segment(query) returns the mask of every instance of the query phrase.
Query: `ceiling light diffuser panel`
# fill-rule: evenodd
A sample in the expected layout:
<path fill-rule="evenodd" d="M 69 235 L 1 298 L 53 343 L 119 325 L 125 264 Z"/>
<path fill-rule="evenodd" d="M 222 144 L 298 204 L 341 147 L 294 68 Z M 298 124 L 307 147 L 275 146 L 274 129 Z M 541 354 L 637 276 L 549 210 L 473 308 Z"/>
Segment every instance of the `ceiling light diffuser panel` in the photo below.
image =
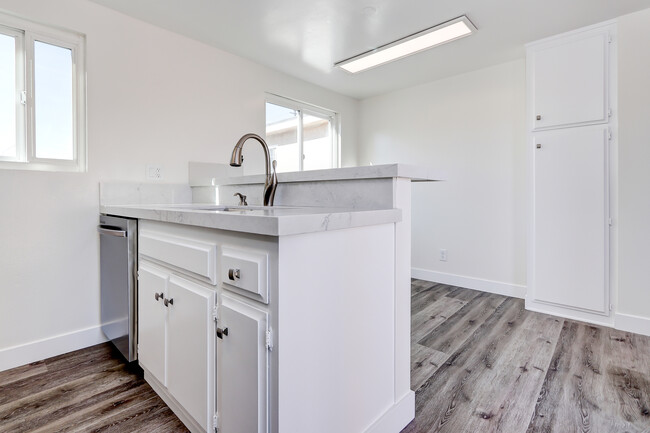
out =
<path fill-rule="evenodd" d="M 342 61 L 335 63 L 335 65 L 351 73 L 356 73 L 426 50 L 470 35 L 476 31 L 476 28 L 465 15 L 435 26 L 398 40 Z"/>

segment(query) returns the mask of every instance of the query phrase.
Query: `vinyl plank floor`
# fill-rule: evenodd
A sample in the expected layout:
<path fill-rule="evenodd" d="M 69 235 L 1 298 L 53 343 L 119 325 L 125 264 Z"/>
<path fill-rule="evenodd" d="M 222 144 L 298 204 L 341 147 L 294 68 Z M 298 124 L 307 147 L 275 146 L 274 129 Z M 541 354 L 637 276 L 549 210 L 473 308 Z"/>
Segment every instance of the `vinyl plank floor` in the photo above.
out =
<path fill-rule="evenodd" d="M 435 284 L 419 292 L 414 292 L 412 296 L 411 309 L 411 314 L 418 314 L 422 309 L 435 303 L 442 298 L 447 298 L 448 288 L 440 284 Z"/>
<path fill-rule="evenodd" d="M 411 293 L 414 294 L 418 293 L 422 291 L 428 290 L 434 286 L 440 286 L 440 284 L 438 283 L 421 280 L 416 279 L 412 279 L 411 284 Z"/>
<path fill-rule="evenodd" d="M 450 356 L 446 354 L 415 343 L 412 343 L 411 348 L 411 387 L 415 389 L 419 388 L 424 382 L 430 378 L 433 374 Z"/>
<path fill-rule="evenodd" d="M 480 388 L 484 386 L 481 379 L 492 367 L 498 357 L 502 355 L 508 333 L 520 325 L 520 305 L 514 300 L 506 300 L 498 305 L 488 319 L 477 328 L 451 355 L 447 360 L 420 388 L 416 397 L 416 420 L 405 432 L 435 431 L 444 432 L 460 432 L 477 417 L 490 418 L 490 414 L 476 412 L 476 407 L 481 404 L 476 395 L 482 392 Z M 488 431 L 483 429 L 476 431 Z"/>
<path fill-rule="evenodd" d="M 634 334 L 526 311 L 522 300 L 435 283 L 412 280 L 412 319 L 411 384 L 416 393 L 416 418 L 402 433 L 450 432 L 460 433 L 650 433 L 650 338 Z M 139 367 L 125 364 L 110 344 L 103 344 L 0 372 L 0 433 L 104 432 L 183 433 L 188 431 L 145 381 Z"/>
<path fill-rule="evenodd" d="M 39 361 L 23 366 L 17 367 L 13 369 L 0 372 L 0 386 L 6 386 L 14 382 L 29 378 L 46 372 L 47 368 L 44 361 Z"/>
<path fill-rule="evenodd" d="M 180 421 L 143 379 L 142 370 L 135 365 L 126 364 L 109 342 L 48 359 L 0 373 L 0 433 L 41 432 L 45 433 L 62 432 L 167 432 L 182 433 L 188 431 Z"/>
<path fill-rule="evenodd" d="M 637 339 L 641 336 L 625 336 L 618 331 L 575 322 L 566 322 L 557 346 L 528 430 L 530 432 L 539 431 L 560 432 L 580 428 L 580 432 L 641 432 L 650 431 L 650 372 L 640 363 L 638 369 L 625 364 L 636 350 L 627 343 Z"/>
<path fill-rule="evenodd" d="M 411 336 L 412 342 L 416 343 L 428 335 L 438 326 L 444 323 L 453 315 L 468 303 L 458 299 L 445 297 L 441 297 L 435 301 L 425 306 L 416 313 L 412 312 L 411 319 Z"/>
<path fill-rule="evenodd" d="M 417 341 L 417 343 L 448 354 L 454 353 L 469 338 L 496 312 L 498 308 L 507 298 L 503 296 L 484 293 L 480 294 L 468 302 L 454 314 L 434 329 L 427 335 Z"/>
<path fill-rule="evenodd" d="M 493 345 L 492 352 L 487 358 L 486 368 L 476 380 L 470 412 L 475 416 L 462 422 L 462 427 L 470 431 L 501 432 L 514 432 L 520 430 L 529 422 L 546 373 L 545 368 L 552 356 L 555 345 L 551 342 L 557 339 L 561 331 L 562 322 L 551 317 L 528 312 L 523 309 L 523 301 L 518 301 L 519 315 L 514 319 L 522 322 L 518 326 L 510 321 L 502 331 L 502 336 L 498 343 Z"/>
<path fill-rule="evenodd" d="M 527 311 L 523 307 L 523 301 L 451 286 L 419 284 L 415 279 L 412 298 L 419 308 L 412 316 L 412 387 L 416 392 L 416 417 L 402 433 L 452 432 L 457 433 L 493 432 L 512 433 L 605 433 L 650 433 L 650 337 L 643 336 Z M 424 312 L 445 310 L 451 298 L 465 304 L 430 329 L 422 330 L 428 319 Z M 426 290 L 436 291 L 429 298 Z M 439 306 L 426 304 L 426 299 Z"/>

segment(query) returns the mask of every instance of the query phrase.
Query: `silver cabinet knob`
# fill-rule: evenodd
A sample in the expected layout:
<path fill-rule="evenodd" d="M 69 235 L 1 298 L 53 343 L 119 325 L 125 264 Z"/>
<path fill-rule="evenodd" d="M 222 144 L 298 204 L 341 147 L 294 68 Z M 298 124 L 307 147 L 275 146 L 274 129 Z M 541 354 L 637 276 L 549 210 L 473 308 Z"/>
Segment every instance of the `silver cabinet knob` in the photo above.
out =
<path fill-rule="evenodd" d="M 230 268 L 228 272 L 228 278 L 233 281 L 240 279 L 240 270 L 238 269 L 234 269 Z"/>
<path fill-rule="evenodd" d="M 536 148 L 539 149 L 541 149 L 542 145 L 538 143 L 537 145 L 536 143 Z"/>
<path fill-rule="evenodd" d="M 164 302 L 165 307 L 168 307 L 170 304 L 173 305 L 173 298 L 168 298 L 170 299 L 164 299 L 163 304 Z"/>
<path fill-rule="evenodd" d="M 537 115 L 536 118 L 537 121 L 540 121 L 542 117 L 541 115 Z"/>
<path fill-rule="evenodd" d="M 155 300 L 158 301 L 159 301 L 159 300 L 164 298 L 164 294 L 162 292 L 160 293 L 155 293 Z"/>

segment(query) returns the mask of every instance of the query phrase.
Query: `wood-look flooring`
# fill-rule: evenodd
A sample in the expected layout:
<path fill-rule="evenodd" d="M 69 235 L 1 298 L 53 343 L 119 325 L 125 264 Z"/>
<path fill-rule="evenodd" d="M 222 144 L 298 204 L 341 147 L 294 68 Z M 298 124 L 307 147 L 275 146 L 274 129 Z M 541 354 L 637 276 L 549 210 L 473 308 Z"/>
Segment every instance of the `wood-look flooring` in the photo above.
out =
<path fill-rule="evenodd" d="M 416 390 L 416 417 L 402 433 L 448 432 L 453 433 L 501 432 L 506 433 L 588 433 L 650 433 L 650 338 L 527 311 L 522 300 L 434 283 L 412 280 L 412 389 Z M 128 432 L 185 433 L 187 429 L 142 378 L 142 372 L 137 366 L 127 365 L 116 351 L 107 343 L 37 362 L 0 373 L 0 432 Z"/>
<path fill-rule="evenodd" d="M 560 433 L 631 433 L 650 432 L 650 337 L 568 320 L 525 310 L 523 300 L 416 280 L 412 281 L 412 387 L 416 392 L 416 418 L 401 433 L 447 432 L 452 433 L 496 432 L 511 433 L 553 432 Z"/>
<path fill-rule="evenodd" d="M 134 365 L 128 365 L 109 342 L 9 370 L 0 373 L 0 432 L 6 433 L 35 432 L 44 433 L 59 432 L 170 433 L 189 432 L 180 421 L 143 379 L 142 370 Z"/>

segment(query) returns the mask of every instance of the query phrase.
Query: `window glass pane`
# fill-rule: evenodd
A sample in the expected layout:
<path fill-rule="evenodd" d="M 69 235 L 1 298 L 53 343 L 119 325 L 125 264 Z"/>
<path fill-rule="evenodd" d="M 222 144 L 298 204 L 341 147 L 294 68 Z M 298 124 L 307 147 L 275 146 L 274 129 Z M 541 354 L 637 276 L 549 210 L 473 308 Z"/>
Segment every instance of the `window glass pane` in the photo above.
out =
<path fill-rule="evenodd" d="M 271 152 L 271 157 L 277 161 L 277 172 L 300 171 L 300 160 L 298 138 L 298 126 L 299 116 L 297 111 L 292 109 L 269 103 L 266 103 L 266 140 Z"/>
<path fill-rule="evenodd" d="M 16 41 L 14 37 L 2 34 L 0 34 L 0 157 L 4 157 L 15 158 L 17 153 L 16 136 L 17 127 L 16 122 L 16 106 L 17 102 L 16 87 L 16 61 L 15 57 L 16 49 Z"/>
<path fill-rule="evenodd" d="M 37 41 L 34 46 L 35 55 L 35 153 L 37 158 L 72 160 L 74 156 L 73 149 L 73 107 L 72 78 L 72 50 Z"/>
<path fill-rule="evenodd" d="M 303 150 L 304 154 L 303 165 L 303 170 L 328 169 L 333 167 L 332 130 L 329 118 L 303 114 Z"/>

